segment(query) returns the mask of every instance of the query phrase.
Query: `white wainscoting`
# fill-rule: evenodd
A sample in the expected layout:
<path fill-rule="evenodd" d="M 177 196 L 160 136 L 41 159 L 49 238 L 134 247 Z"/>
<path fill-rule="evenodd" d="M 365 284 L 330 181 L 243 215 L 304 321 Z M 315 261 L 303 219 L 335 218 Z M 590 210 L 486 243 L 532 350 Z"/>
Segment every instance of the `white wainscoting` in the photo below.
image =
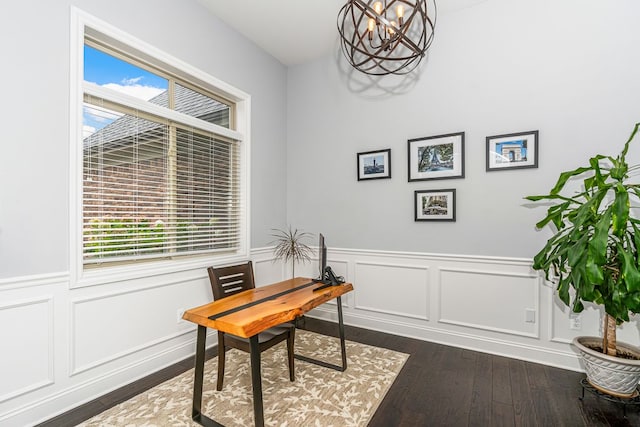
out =
<path fill-rule="evenodd" d="M 182 310 L 206 303 L 212 299 L 206 269 L 200 268 L 133 280 L 112 282 L 101 285 L 71 288 L 68 272 L 0 280 L 0 340 L 3 350 L 0 357 L 0 426 L 29 426 L 45 420 L 187 357 L 192 357 L 195 349 L 195 326 L 178 318 Z M 578 330 L 570 328 L 570 313 L 557 300 L 551 287 L 545 284 L 530 267 L 530 259 L 462 256 L 342 249 L 329 249 L 328 262 L 336 273 L 354 284 L 354 291 L 342 297 L 345 324 L 577 370 L 581 369 L 577 356 L 568 344 L 574 335 L 598 335 L 599 311 L 590 307 L 581 316 Z M 257 287 L 291 276 L 291 266 L 273 261 L 270 247 L 252 250 Z M 312 311 L 309 316 L 337 321 L 336 301 L 332 301 Z M 621 336 L 633 345 L 638 343 L 638 322 L 634 321 L 622 329 Z M 318 277 L 318 262 L 296 265 L 296 276 Z M 210 331 L 207 344 L 216 345 L 215 331 Z"/>
<path fill-rule="evenodd" d="M 0 305 L 0 342 L 3 347 L 0 366 L 0 403 L 41 388 L 54 383 L 53 350 L 53 326 L 54 322 L 53 301 L 53 296 L 43 296 L 30 299 L 18 300 Z M 28 319 L 30 320 L 17 322 L 16 319 Z M 15 372 L 21 372 L 21 375 L 14 375 Z"/>
<path fill-rule="evenodd" d="M 0 403 L 0 426 L 29 426 L 48 419 L 183 359 L 193 357 L 195 349 L 195 325 L 180 319 L 180 314 L 186 309 L 204 304 L 213 299 L 206 269 L 199 268 L 130 280 L 120 280 L 80 287 L 71 286 L 69 272 L 0 280 Z M 252 251 L 258 286 L 285 278 L 286 270 L 280 262 L 273 262 L 271 248 Z M 216 345 L 216 331 L 209 331 L 207 345 Z"/>
<path fill-rule="evenodd" d="M 581 316 L 580 329 L 570 329 L 570 311 L 559 302 L 552 289 L 531 266 L 531 260 L 527 259 L 354 250 L 333 248 L 329 252 L 329 265 L 354 284 L 354 291 L 343 304 L 345 323 L 354 326 L 535 362 L 577 371 L 583 370 L 577 354 L 569 344 L 574 335 L 599 335 L 598 322 L 600 311 L 594 308 L 587 309 Z M 637 321 L 624 326 L 622 332 L 626 341 L 636 345 L 640 342 Z M 309 316 L 332 320 L 337 320 L 336 310 L 328 304 L 311 312 Z"/>

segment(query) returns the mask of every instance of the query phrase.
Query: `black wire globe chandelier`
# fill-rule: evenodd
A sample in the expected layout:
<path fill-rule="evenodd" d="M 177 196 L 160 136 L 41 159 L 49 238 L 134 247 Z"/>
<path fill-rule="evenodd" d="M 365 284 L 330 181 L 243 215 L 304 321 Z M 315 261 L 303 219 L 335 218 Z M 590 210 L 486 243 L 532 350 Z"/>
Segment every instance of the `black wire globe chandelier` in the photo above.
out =
<path fill-rule="evenodd" d="M 343 53 L 351 65 L 356 69 L 369 75 L 406 74 L 414 70 L 425 55 L 433 40 L 437 13 L 435 0 L 350 0 L 339 10 L 337 23 Z M 427 1 L 431 6 L 427 11 Z"/>

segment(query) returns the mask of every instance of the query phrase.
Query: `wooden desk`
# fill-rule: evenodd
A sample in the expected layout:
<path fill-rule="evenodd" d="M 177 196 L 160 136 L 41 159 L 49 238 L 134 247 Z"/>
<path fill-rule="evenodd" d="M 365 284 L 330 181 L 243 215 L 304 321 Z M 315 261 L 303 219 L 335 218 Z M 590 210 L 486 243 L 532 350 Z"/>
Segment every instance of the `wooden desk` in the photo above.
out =
<path fill-rule="evenodd" d="M 294 355 L 297 359 L 342 371 L 346 369 L 346 358 L 341 296 L 354 289 L 351 283 L 327 287 L 318 291 L 313 290 L 322 285 L 307 278 L 295 278 L 285 281 L 239 293 L 208 304 L 185 311 L 183 318 L 198 325 L 196 349 L 192 419 L 204 426 L 222 426 L 218 423 L 201 413 L 205 351 L 206 329 L 210 328 L 242 337 L 249 338 L 255 425 L 260 427 L 264 426 L 264 421 L 260 364 L 260 354 L 258 346 L 258 334 L 271 327 L 293 320 L 314 308 L 336 297 L 338 312 L 342 358 L 342 366 L 334 365 L 299 355 Z"/>

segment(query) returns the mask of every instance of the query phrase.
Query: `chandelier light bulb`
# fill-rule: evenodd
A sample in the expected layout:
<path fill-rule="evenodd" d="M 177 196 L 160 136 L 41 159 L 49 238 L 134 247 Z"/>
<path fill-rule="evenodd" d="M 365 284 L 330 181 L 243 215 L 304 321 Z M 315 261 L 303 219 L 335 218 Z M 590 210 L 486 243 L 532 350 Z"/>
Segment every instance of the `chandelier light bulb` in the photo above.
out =
<path fill-rule="evenodd" d="M 404 6 L 401 4 L 399 4 L 396 9 L 396 15 L 398 19 L 399 25 L 402 26 L 403 24 L 404 10 Z"/>
<path fill-rule="evenodd" d="M 397 23 L 395 21 L 391 21 L 391 26 L 387 27 L 389 28 L 387 29 L 390 35 L 393 36 L 395 32 L 395 29 L 393 28 L 397 27 Z"/>
<path fill-rule="evenodd" d="M 373 38 L 373 31 L 374 31 L 376 27 L 376 23 L 375 19 L 371 18 L 369 18 L 368 23 L 368 27 L 369 35 L 368 33 L 369 40 L 372 40 Z"/>
<path fill-rule="evenodd" d="M 373 4 L 373 8 L 378 15 L 381 15 L 382 13 L 383 7 L 381 2 L 378 1 Z"/>

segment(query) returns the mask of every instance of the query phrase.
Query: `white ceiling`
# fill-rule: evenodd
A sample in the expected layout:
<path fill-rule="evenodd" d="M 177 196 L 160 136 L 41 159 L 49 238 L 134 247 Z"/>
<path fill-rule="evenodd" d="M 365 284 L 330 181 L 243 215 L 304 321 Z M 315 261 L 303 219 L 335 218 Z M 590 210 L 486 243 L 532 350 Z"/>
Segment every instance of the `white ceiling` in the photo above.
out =
<path fill-rule="evenodd" d="M 321 57 L 331 52 L 337 42 L 337 14 L 347 0 L 198 0 L 215 15 L 287 66 L 299 64 Z M 469 7 L 487 0 L 438 0 L 437 7 L 439 16 L 445 13 Z"/>

